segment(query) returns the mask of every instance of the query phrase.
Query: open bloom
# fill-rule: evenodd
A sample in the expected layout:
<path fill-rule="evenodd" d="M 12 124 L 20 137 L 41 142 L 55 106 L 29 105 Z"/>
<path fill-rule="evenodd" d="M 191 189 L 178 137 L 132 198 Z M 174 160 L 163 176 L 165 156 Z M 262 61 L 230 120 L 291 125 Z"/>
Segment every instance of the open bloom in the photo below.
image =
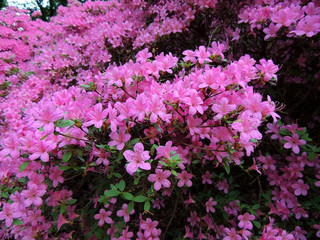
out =
<path fill-rule="evenodd" d="M 144 147 L 142 143 L 136 143 L 134 147 L 134 152 L 130 150 L 126 150 L 123 154 L 129 163 L 126 168 L 127 172 L 131 175 L 136 172 L 138 168 L 140 168 L 145 170 L 149 170 L 152 168 L 151 167 L 150 163 L 144 161 L 151 159 L 150 158 L 149 153 L 148 151 L 144 151 Z"/>
<path fill-rule="evenodd" d="M 299 139 L 299 135 L 294 133 L 292 137 L 288 136 L 286 136 L 285 135 L 284 140 L 287 141 L 284 145 L 284 148 L 289 149 L 291 148 L 294 153 L 297 154 L 301 151 L 300 150 L 299 146 L 307 144 L 306 143 L 306 141 L 304 140 Z"/>
<path fill-rule="evenodd" d="M 253 227 L 252 223 L 250 222 L 255 219 L 255 216 L 253 215 L 248 214 L 250 213 L 245 213 L 244 215 L 240 215 L 238 216 L 238 220 L 240 220 L 239 224 L 237 225 L 241 228 L 243 228 L 251 230 Z"/>
<path fill-rule="evenodd" d="M 158 169 L 156 169 L 155 172 L 155 174 L 150 174 L 148 178 L 149 181 L 151 182 L 155 182 L 154 184 L 154 188 L 156 191 L 160 190 L 162 186 L 167 188 L 170 187 L 171 183 L 167 178 L 168 178 L 171 174 L 169 170 L 162 171 L 164 170 Z"/>
<path fill-rule="evenodd" d="M 99 214 L 96 214 L 94 217 L 94 219 L 99 220 L 98 225 L 99 227 L 103 226 L 105 222 L 109 224 L 113 223 L 112 222 L 112 220 L 109 216 L 113 213 L 111 211 L 107 211 L 106 213 L 105 209 L 100 209 Z"/>
<path fill-rule="evenodd" d="M 193 186 L 192 185 L 192 183 L 190 179 L 191 179 L 193 175 L 192 174 L 187 172 L 188 171 L 183 170 L 182 172 L 177 174 L 177 179 L 178 177 L 179 181 L 177 185 L 179 186 L 177 187 L 181 187 L 185 185 L 189 187 Z"/>

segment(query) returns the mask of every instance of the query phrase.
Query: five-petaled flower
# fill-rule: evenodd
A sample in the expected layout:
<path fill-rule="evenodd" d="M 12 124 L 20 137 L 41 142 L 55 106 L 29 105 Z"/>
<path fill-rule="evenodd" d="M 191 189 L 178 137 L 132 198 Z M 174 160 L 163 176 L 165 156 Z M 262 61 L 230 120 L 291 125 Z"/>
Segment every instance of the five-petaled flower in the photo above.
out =
<path fill-rule="evenodd" d="M 243 228 L 251 230 L 253 227 L 252 223 L 250 222 L 252 221 L 256 218 L 255 217 L 254 215 L 250 215 L 249 213 L 245 213 L 244 215 L 240 215 L 238 216 L 238 220 L 240 220 L 239 224 L 237 225 L 241 228 Z"/>
<path fill-rule="evenodd" d="M 104 225 L 104 223 L 112 224 L 112 220 L 109 216 L 113 213 L 111 211 L 107 211 L 106 213 L 105 209 L 100 209 L 99 214 L 96 214 L 94 217 L 94 219 L 99 220 L 98 225 L 99 227 L 100 225 L 100 227 Z"/>
<path fill-rule="evenodd" d="M 162 186 L 167 188 L 170 187 L 171 183 L 167 178 L 168 178 L 171 174 L 169 170 L 162 171 L 164 170 L 158 169 L 156 169 L 155 172 L 155 174 L 150 174 L 148 178 L 149 181 L 151 182 L 155 182 L 154 184 L 154 188 L 156 191 L 160 190 Z"/>
<path fill-rule="evenodd" d="M 192 183 L 190 179 L 194 176 L 192 174 L 187 172 L 188 171 L 183 170 L 182 172 L 177 174 L 177 179 L 178 177 L 179 181 L 177 185 L 179 186 L 177 187 L 181 187 L 185 185 L 189 187 L 193 186 L 192 185 Z"/>
<path fill-rule="evenodd" d="M 150 158 L 149 153 L 148 151 L 144 151 L 144 147 L 142 143 L 136 143 L 134 147 L 134 152 L 130 150 L 126 150 L 123 154 L 127 161 L 129 161 L 129 163 L 126 167 L 127 172 L 131 175 L 136 172 L 138 168 L 140 168 L 145 170 L 149 170 L 152 168 L 151 167 L 150 163 L 144 161 L 151 159 Z"/>

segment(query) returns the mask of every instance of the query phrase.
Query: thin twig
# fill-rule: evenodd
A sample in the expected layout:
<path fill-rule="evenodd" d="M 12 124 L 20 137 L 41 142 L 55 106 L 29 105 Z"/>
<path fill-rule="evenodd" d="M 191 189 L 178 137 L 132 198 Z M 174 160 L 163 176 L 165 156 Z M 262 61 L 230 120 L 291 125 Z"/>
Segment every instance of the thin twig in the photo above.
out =
<path fill-rule="evenodd" d="M 167 239 L 165 238 L 171 224 L 176 212 L 178 203 L 179 194 L 177 192 L 177 197 L 175 203 L 174 209 L 172 213 L 171 217 L 168 223 L 164 233 L 162 237 L 162 240 Z"/>

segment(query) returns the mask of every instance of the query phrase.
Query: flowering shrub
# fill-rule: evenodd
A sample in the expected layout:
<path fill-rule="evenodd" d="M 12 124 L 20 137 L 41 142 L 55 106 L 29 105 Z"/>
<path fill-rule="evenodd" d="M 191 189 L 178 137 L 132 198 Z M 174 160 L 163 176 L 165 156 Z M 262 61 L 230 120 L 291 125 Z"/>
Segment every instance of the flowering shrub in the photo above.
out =
<path fill-rule="evenodd" d="M 235 60 L 227 42 L 213 41 L 176 52 L 162 52 L 158 47 L 176 34 L 187 34 L 202 16 L 208 17 L 221 7 L 217 1 L 139 1 L 74 2 L 67 7 L 59 7 L 57 16 L 47 23 L 38 19 L 34 21 L 23 11 L 12 8 L 1 11 L 0 80 L 1 93 L 0 158 L 1 199 L 0 206 L 1 239 L 161 239 L 302 239 L 319 236 L 319 224 L 320 200 L 317 194 L 320 176 L 319 148 L 313 143 L 306 130 L 295 124 L 283 124 L 277 111 L 281 110 L 261 86 L 277 82 L 280 67 L 264 56 L 256 60 L 246 53 Z M 241 40 L 239 29 L 232 34 L 232 42 Z M 311 4 L 305 12 L 310 15 Z M 314 5 L 314 15 L 318 12 Z"/>

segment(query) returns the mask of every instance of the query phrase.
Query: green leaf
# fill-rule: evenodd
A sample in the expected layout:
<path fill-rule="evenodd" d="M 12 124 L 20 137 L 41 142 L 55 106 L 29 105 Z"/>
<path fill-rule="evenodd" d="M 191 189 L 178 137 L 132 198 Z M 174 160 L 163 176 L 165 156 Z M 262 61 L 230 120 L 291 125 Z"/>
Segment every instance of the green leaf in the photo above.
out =
<path fill-rule="evenodd" d="M 222 214 L 223 218 L 226 220 L 230 219 L 229 218 L 229 216 L 227 212 L 223 211 Z"/>
<path fill-rule="evenodd" d="M 42 127 L 41 126 L 38 130 L 42 132 L 44 131 L 44 128 Z"/>
<path fill-rule="evenodd" d="M 14 220 L 13 218 L 13 225 L 21 225 L 23 222 L 20 220 L 15 218 Z"/>
<path fill-rule="evenodd" d="M 177 172 L 175 170 L 171 170 L 171 174 L 175 176 L 177 176 Z"/>
<path fill-rule="evenodd" d="M 63 214 L 66 210 L 66 205 L 64 204 L 62 205 L 61 205 L 60 209 L 60 213 Z"/>
<path fill-rule="evenodd" d="M 133 200 L 133 201 L 138 202 L 145 202 L 148 198 L 144 196 L 140 195 L 141 196 L 136 196 Z"/>
<path fill-rule="evenodd" d="M 122 180 L 120 181 L 118 187 L 119 185 L 119 190 L 122 192 L 125 188 L 125 182 L 126 181 Z"/>
<path fill-rule="evenodd" d="M 45 139 L 48 135 L 45 135 L 41 138 L 40 139 L 41 141 Z"/>
<path fill-rule="evenodd" d="M 254 210 L 256 210 L 260 208 L 260 205 L 259 204 L 255 204 L 252 208 Z"/>
<path fill-rule="evenodd" d="M 252 137 L 249 141 L 253 143 L 258 143 L 258 140 L 253 138 Z"/>
<path fill-rule="evenodd" d="M 159 161 L 162 165 L 167 166 L 168 166 L 168 164 L 162 161 Z"/>
<path fill-rule="evenodd" d="M 150 201 L 145 201 L 144 206 L 144 211 L 149 211 L 150 209 Z"/>
<path fill-rule="evenodd" d="M 130 202 L 128 205 L 127 210 L 128 215 L 134 208 L 134 202 Z"/>
<path fill-rule="evenodd" d="M 125 199 L 130 200 L 130 201 L 134 199 L 134 197 L 131 193 L 127 192 L 123 192 L 122 195 Z"/>
<path fill-rule="evenodd" d="M 260 229 L 261 227 L 261 226 L 260 222 L 256 221 L 254 221 L 252 222 L 254 226 Z"/>
<path fill-rule="evenodd" d="M 121 192 L 115 189 L 112 189 L 108 191 L 103 194 L 107 197 L 113 197 L 117 196 L 121 194 Z"/>
<path fill-rule="evenodd" d="M 158 132 L 163 133 L 162 129 L 160 128 L 158 124 L 153 124 L 154 127 Z"/>
<path fill-rule="evenodd" d="M 25 183 L 27 180 L 27 178 L 25 177 L 23 177 L 19 179 L 18 182 Z"/>
<path fill-rule="evenodd" d="M 172 158 L 171 156 L 171 160 L 179 160 L 180 158 L 179 154 L 174 155 Z"/>
<path fill-rule="evenodd" d="M 29 160 L 24 162 L 20 165 L 19 169 L 19 172 L 21 172 L 26 169 L 30 161 Z"/>
<path fill-rule="evenodd" d="M 56 127 L 61 127 L 59 128 L 66 127 L 70 126 L 74 124 L 74 121 L 73 121 L 69 119 L 65 120 L 58 120 L 55 124 Z"/>
<path fill-rule="evenodd" d="M 67 162 L 71 159 L 72 155 L 72 152 L 70 151 L 68 151 L 63 155 L 62 160 L 65 164 Z"/>
<path fill-rule="evenodd" d="M 122 178 L 122 175 L 118 173 L 113 173 L 114 176 L 118 178 Z"/>
<path fill-rule="evenodd" d="M 80 87 L 87 88 L 91 88 L 91 86 L 86 84 L 82 84 L 84 85 L 80 85 Z"/>
<path fill-rule="evenodd" d="M 140 139 L 138 138 L 136 138 L 132 140 L 131 143 L 133 145 L 134 145 L 140 141 Z"/>
<path fill-rule="evenodd" d="M 134 181 L 134 185 L 137 185 L 139 183 L 140 177 L 141 176 L 137 177 Z"/>
<path fill-rule="evenodd" d="M 75 203 L 76 201 L 77 203 L 77 199 L 72 199 L 68 201 L 67 200 L 67 204 L 71 205 Z"/>
<path fill-rule="evenodd" d="M 60 165 L 59 170 L 66 171 L 64 170 L 69 170 L 70 168 L 70 166 L 61 166 Z"/>
<path fill-rule="evenodd" d="M 230 168 L 229 164 L 225 163 L 224 162 L 224 167 L 227 174 L 229 175 L 230 173 Z"/>

